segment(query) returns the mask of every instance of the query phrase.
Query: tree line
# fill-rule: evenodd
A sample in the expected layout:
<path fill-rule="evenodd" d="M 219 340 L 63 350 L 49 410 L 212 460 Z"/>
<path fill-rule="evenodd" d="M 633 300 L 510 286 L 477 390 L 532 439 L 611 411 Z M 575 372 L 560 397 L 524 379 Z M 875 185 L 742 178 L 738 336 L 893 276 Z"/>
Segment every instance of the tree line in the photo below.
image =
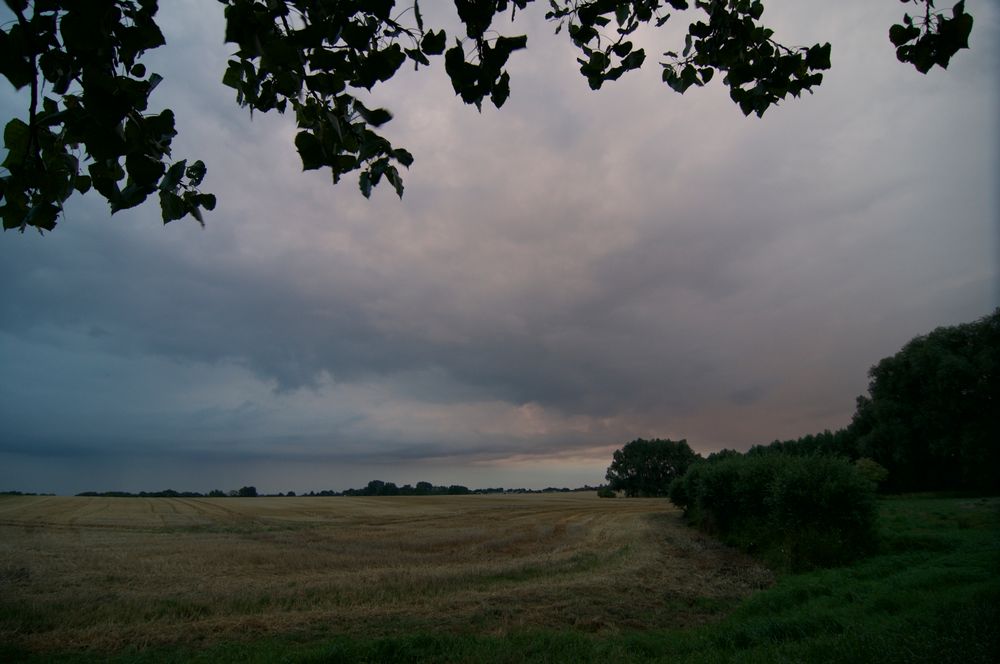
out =
<path fill-rule="evenodd" d="M 195 498 L 248 497 L 327 497 L 469 495 L 591 492 L 604 488 L 587 485 L 575 488 L 561 487 L 548 487 L 541 489 L 490 487 L 471 489 L 464 485 L 436 485 L 425 481 L 399 486 L 395 483 L 378 480 L 373 480 L 361 488 L 351 488 L 341 491 L 329 489 L 298 494 L 294 491 L 282 492 L 271 494 L 259 493 L 255 486 L 247 486 L 227 491 L 216 489 L 207 492 L 167 490 L 130 492 L 126 491 L 85 491 L 74 495 L 85 497 L 169 497 Z M 53 494 L 32 494 L 15 491 L 0 492 L 0 495 L 55 495 Z"/>
<path fill-rule="evenodd" d="M 879 466 L 886 471 L 879 488 L 892 492 L 923 491 L 961 491 L 1000 493 L 1000 315 L 1000 307 L 990 315 L 970 323 L 938 328 L 928 334 L 916 337 L 894 355 L 883 359 L 870 369 L 868 394 L 857 397 L 855 414 L 846 428 L 753 447 L 748 454 L 782 453 L 796 455 L 828 454 L 844 457 L 869 468 Z"/>
<path fill-rule="evenodd" d="M 213 497 L 255 497 L 259 495 L 255 486 L 245 486 L 238 489 L 226 491 L 214 489 L 206 493 L 194 491 L 178 491 L 170 489 L 155 491 L 141 491 L 137 492 L 119 491 L 86 491 L 75 494 L 76 496 L 87 497 L 164 497 L 171 498 L 175 497 L 190 498 Z M 273 494 L 279 496 L 287 495 L 294 496 L 294 491 L 286 494 Z"/>
<path fill-rule="evenodd" d="M 781 566 L 796 567 L 836 564 L 864 554 L 875 546 L 875 492 L 948 491 L 1000 494 L 1000 309 L 972 323 L 940 328 L 910 341 L 897 353 L 870 368 L 868 394 L 858 397 L 856 412 L 847 428 L 751 447 L 746 453 L 726 449 L 702 458 L 684 441 L 636 439 L 615 452 L 606 475 L 609 488 L 629 496 L 666 496 L 683 510 L 688 522 L 748 550 L 760 552 Z"/>

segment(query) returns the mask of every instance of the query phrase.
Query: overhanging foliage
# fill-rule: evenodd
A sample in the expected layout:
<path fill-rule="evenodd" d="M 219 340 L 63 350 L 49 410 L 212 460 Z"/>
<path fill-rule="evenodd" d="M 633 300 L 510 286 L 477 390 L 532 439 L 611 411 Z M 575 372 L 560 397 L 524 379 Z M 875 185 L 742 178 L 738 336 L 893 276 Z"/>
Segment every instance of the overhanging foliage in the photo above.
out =
<path fill-rule="evenodd" d="M 4 0 L 14 16 L 0 31 L 0 73 L 17 89 L 29 88 L 27 117 L 7 120 L 4 131 L 5 157 L 0 167 L 0 215 L 5 229 L 52 230 L 68 197 L 94 189 L 108 201 L 112 213 L 134 207 L 156 193 L 165 223 L 190 215 L 202 223 L 202 210 L 214 209 L 216 198 L 199 190 L 207 169 L 201 161 L 172 161 L 173 111 L 149 111 L 149 98 L 163 77 L 147 70 L 140 60 L 147 51 L 166 45 L 155 19 L 158 0 Z M 503 36 L 493 26 L 496 17 L 509 11 L 512 19 L 533 0 L 454 0 L 465 34 L 452 36 L 425 24 L 419 1 L 400 9 L 393 0 L 217 0 L 225 5 L 225 40 L 236 47 L 221 80 L 235 91 L 237 103 L 253 112 L 293 112 L 298 129 L 294 142 L 305 170 L 328 169 L 334 182 L 355 171 L 364 197 L 385 179 L 401 197 L 404 189 L 398 166 L 409 167 L 415 159 L 407 150 L 393 146 L 378 130 L 393 117 L 387 109 L 368 108 L 360 97 L 393 77 L 407 61 L 419 70 L 440 54 L 457 96 L 479 108 L 486 98 L 499 109 L 511 94 L 511 78 L 505 67 L 512 53 L 528 46 L 525 35 Z M 675 15 L 690 21 L 683 44 L 662 53 L 662 80 L 678 93 L 720 77 L 743 113 L 760 115 L 787 96 L 798 96 L 820 84 L 831 63 L 830 43 L 790 48 L 774 40 L 774 31 L 762 23 L 764 1 L 750 0 L 550 0 L 546 18 L 565 30 L 580 52 L 580 70 L 594 90 L 643 65 L 648 55 L 629 38 L 643 25 L 663 26 Z M 925 73 L 935 65 L 946 67 L 956 51 L 967 47 L 973 19 L 958 1 L 949 17 L 934 8 L 934 0 L 904 0 L 924 7 L 916 17 L 908 15 L 888 33 L 899 58 Z"/>

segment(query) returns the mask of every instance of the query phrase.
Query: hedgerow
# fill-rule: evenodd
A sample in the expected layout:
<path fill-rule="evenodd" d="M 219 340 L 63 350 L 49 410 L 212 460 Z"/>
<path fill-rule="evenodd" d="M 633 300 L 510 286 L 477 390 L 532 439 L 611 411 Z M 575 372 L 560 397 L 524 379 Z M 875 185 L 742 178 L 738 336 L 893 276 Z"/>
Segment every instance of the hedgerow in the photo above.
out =
<path fill-rule="evenodd" d="M 739 455 L 695 464 L 670 485 L 670 500 L 683 509 L 689 522 L 730 544 L 758 554 L 779 567 L 797 569 L 836 565 L 850 561 L 870 551 L 875 543 L 876 504 L 873 485 L 845 459 L 829 456 L 795 456 L 779 453 L 753 455 Z"/>

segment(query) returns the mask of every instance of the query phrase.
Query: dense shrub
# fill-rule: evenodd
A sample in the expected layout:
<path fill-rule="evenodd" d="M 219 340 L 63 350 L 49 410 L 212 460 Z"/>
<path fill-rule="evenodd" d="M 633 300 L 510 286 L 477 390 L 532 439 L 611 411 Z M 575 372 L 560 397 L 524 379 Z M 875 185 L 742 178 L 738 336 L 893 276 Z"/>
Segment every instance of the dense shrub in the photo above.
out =
<path fill-rule="evenodd" d="M 597 490 L 597 496 L 601 498 L 616 498 L 618 494 L 614 490 L 608 487 L 603 487 Z"/>
<path fill-rule="evenodd" d="M 695 464 L 670 486 L 670 500 L 684 509 L 686 518 L 700 528 L 717 535 L 726 542 L 761 554 L 773 564 L 796 569 L 837 564 L 857 557 L 870 549 L 875 541 L 875 498 L 872 484 L 844 459 L 828 456 L 797 456 L 773 453 L 730 457 Z"/>

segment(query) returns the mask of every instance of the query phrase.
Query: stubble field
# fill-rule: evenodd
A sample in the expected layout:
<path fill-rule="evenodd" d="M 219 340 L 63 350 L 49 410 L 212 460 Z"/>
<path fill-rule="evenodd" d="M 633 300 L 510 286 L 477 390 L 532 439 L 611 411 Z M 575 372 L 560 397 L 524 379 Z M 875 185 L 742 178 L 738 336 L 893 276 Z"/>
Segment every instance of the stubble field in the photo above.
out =
<path fill-rule="evenodd" d="M 624 631 L 689 626 L 717 619 L 740 599 L 773 582 L 768 569 L 683 525 L 678 512 L 662 499 L 607 500 L 589 493 L 353 498 L 160 498 L 0 497 L 0 642 L 23 653 L 110 652 L 164 646 L 199 647 L 287 634 L 316 639 L 338 634 L 378 637 L 418 632 L 500 635 L 532 628 L 612 634 Z"/>

